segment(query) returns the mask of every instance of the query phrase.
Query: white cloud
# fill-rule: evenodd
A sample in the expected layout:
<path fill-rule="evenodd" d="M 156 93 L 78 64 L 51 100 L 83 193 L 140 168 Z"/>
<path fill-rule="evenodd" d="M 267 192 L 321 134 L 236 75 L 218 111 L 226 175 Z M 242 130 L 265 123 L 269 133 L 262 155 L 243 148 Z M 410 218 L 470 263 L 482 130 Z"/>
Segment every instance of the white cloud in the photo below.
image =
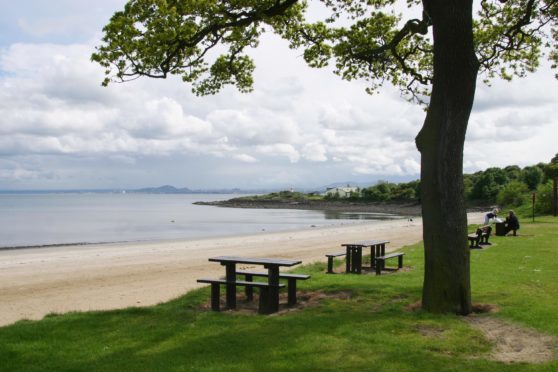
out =
<path fill-rule="evenodd" d="M 291 163 L 296 163 L 300 158 L 300 154 L 291 144 L 281 143 L 280 144 L 268 145 L 262 145 L 256 146 L 256 151 L 261 154 L 267 156 L 277 156 L 284 157 L 288 158 Z"/>
<path fill-rule="evenodd" d="M 405 171 L 405 173 L 419 175 L 420 173 L 420 163 L 413 159 L 405 159 L 403 162 L 403 167 Z"/>
<path fill-rule="evenodd" d="M 248 163 L 253 163 L 258 162 L 258 160 L 252 156 L 251 156 L 247 154 L 237 154 L 239 155 L 234 155 L 234 158 L 243 162 Z"/>
<path fill-rule="evenodd" d="M 324 162 L 328 160 L 326 153 L 327 153 L 326 147 L 322 143 L 312 142 L 314 143 L 309 143 L 303 146 L 301 153 L 302 157 L 307 160 L 317 162 Z"/>
<path fill-rule="evenodd" d="M 18 181 L 30 179 L 36 179 L 41 176 L 41 172 L 38 171 L 19 168 L 15 169 L 0 169 L 0 179 L 18 180 Z"/>

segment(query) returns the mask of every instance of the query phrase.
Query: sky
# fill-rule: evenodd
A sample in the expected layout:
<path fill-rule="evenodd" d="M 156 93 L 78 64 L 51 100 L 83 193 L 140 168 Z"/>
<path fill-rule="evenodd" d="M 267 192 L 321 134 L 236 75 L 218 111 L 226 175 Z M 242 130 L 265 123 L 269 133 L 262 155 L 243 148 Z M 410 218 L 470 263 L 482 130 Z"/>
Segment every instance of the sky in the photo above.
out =
<path fill-rule="evenodd" d="M 396 182 L 419 179 L 420 157 L 413 141 L 425 117 L 423 108 L 403 100 L 396 89 L 388 86 L 372 96 L 365 93 L 365 83 L 357 81 L 345 82 L 327 70 L 316 70 L 306 66 L 299 51 L 290 50 L 285 42 L 272 35 L 266 35 L 258 48 L 250 52 L 256 63 L 254 92 L 245 95 L 230 87 L 215 96 L 197 97 L 191 93 L 191 87 L 177 79 L 158 80 L 144 79 L 101 87 L 103 69 L 89 60 L 102 35 L 102 27 L 126 2 L 122 0 L 37 0 L 15 1 L 2 0 L 0 20 L 0 190 L 111 188 L 135 188 L 167 184 L 194 189 L 240 188 L 244 189 L 315 188 L 338 182 L 374 183 L 382 179 Z M 558 152 L 558 90 L 553 71 L 544 63 L 536 74 L 513 82 L 493 81 L 491 88 L 479 82 L 465 146 L 464 169 L 469 173 L 495 166 L 519 165 L 525 166 L 548 161 Z"/>

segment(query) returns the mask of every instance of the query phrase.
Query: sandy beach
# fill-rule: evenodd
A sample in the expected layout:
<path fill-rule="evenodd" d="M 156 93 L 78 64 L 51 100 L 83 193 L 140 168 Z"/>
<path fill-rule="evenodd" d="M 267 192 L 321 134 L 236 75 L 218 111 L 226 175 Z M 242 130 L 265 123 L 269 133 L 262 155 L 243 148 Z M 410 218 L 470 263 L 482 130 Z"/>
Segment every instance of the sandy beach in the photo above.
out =
<path fill-rule="evenodd" d="M 304 263 L 325 262 L 325 253 L 339 251 L 340 244 L 368 239 L 386 239 L 391 242 L 387 247 L 389 251 L 420 241 L 422 236 L 422 223 L 419 217 L 412 221 L 402 220 L 357 224 L 326 228 L 315 228 L 299 231 L 260 234 L 256 235 L 183 241 L 172 241 L 35 248 L 0 251 L 0 326 L 10 324 L 22 319 L 40 319 L 47 314 L 80 311 L 114 309 L 135 306 L 147 306 L 170 300 L 198 286 L 196 278 L 222 276 L 225 270 L 219 265 L 208 261 L 209 257 L 221 255 L 235 255 L 253 257 L 279 257 L 299 259 Z M 471 213 L 469 217 L 469 223 L 481 223 L 483 213 Z"/>

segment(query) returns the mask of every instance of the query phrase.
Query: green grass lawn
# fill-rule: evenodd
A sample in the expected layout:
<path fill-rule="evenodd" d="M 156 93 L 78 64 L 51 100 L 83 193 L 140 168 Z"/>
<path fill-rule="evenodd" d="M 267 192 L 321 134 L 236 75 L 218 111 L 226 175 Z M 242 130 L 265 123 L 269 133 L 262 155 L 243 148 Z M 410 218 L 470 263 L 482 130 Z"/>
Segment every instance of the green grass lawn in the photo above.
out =
<path fill-rule="evenodd" d="M 40 321 L 22 321 L 0 329 L 0 371 L 63 370 L 207 370 L 224 371 L 308 370 L 453 371 L 525 371 L 558 371 L 558 361 L 537 365 L 499 363 L 486 359 L 492 347 L 479 331 L 470 327 L 461 317 L 450 315 L 433 315 L 420 311 L 410 311 L 408 306 L 420 300 L 423 271 L 422 244 L 405 247 L 405 266 L 412 269 L 388 275 L 324 275 L 325 263 L 302 267 L 297 271 L 313 275 L 311 280 L 299 283 L 300 291 L 350 292 L 350 299 L 325 299 L 317 305 L 279 315 L 267 316 L 228 312 L 214 313 L 206 310 L 200 305 L 208 303 L 209 289 L 193 291 L 173 301 L 154 307 L 48 316 Z M 471 251 L 473 302 L 496 305 L 501 311 L 481 316 L 497 317 L 558 337 L 558 218 L 545 217 L 533 224 L 523 220 L 519 237 L 491 237 L 491 248 Z"/>

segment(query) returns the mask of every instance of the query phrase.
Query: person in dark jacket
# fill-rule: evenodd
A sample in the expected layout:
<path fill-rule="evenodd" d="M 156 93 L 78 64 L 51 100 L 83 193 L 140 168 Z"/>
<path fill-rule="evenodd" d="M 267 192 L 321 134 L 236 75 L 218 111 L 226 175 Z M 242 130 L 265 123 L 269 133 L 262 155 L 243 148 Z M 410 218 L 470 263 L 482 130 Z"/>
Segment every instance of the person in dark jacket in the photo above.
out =
<path fill-rule="evenodd" d="M 514 213 L 514 211 L 509 211 L 508 217 L 506 219 L 506 234 L 507 234 L 511 231 L 513 231 L 513 236 L 516 236 L 516 231 L 519 230 L 520 226 L 517 216 Z"/>

